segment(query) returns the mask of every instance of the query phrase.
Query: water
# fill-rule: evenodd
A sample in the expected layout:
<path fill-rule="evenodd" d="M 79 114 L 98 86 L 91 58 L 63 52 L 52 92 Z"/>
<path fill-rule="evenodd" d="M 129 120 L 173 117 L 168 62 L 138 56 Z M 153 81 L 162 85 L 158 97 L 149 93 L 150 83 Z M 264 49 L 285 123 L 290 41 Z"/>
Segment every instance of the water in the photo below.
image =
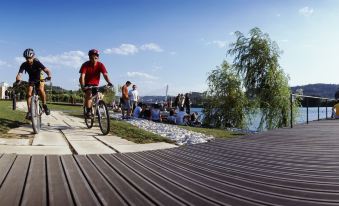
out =
<path fill-rule="evenodd" d="M 307 108 L 305 107 L 300 107 L 299 110 L 298 115 L 296 119 L 296 123 L 299 124 L 306 123 L 307 121 Z M 318 120 L 318 108 L 316 107 L 311 107 L 309 108 L 308 109 L 308 121 L 311 121 Z M 248 129 L 252 131 L 256 131 L 259 125 L 260 121 L 260 115 L 255 116 L 252 121 L 248 126 Z M 319 110 L 319 119 L 325 119 L 326 117 L 326 107 L 320 107 Z M 202 108 L 191 108 L 191 112 L 198 112 L 199 115 L 202 114 Z M 327 107 L 327 118 L 330 118 L 332 113 L 332 107 Z"/>

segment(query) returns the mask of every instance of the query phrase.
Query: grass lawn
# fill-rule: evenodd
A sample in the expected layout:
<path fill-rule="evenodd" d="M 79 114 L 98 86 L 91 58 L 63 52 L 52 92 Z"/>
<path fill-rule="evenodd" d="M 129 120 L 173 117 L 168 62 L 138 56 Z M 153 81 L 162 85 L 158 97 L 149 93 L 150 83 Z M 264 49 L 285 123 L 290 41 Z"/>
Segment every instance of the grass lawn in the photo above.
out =
<path fill-rule="evenodd" d="M 115 135 L 136 143 L 146 143 L 161 142 L 165 142 L 172 143 L 174 142 L 170 140 L 159 135 L 146 131 L 128 123 L 124 121 L 112 120 L 111 121 L 111 133 Z"/>
<path fill-rule="evenodd" d="M 124 121 L 115 120 L 111 120 L 111 134 L 115 135 L 136 143 L 168 142 L 172 142 L 172 141 L 159 135 L 146 131 L 130 124 Z M 6 133 L 12 128 L 16 128 L 24 124 L 30 123 L 25 118 L 25 112 L 19 111 L 18 110 L 14 111 L 12 109 L 12 105 L 11 101 L 0 101 L 0 135 L 7 137 Z M 226 138 L 235 137 L 243 134 L 236 133 L 220 129 L 203 128 L 195 127 L 183 126 L 179 126 L 185 129 L 213 136 L 219 138 Z M 62 111 L 71 115 L 83 118 L 81 106 L 63 105 L 49 104 L 49 109 L 56 111 Z"/>
<path fill-rule="evenodd" d="M 25 118 L 26 113 L 22 111 L 15 110 L 14 112 L 12 109 L 12 102 L 10 101 L 0 101 L 0 135 L 1 137 L 5 137 L 8 136 L 7 133 L 11 128 L 15 128 L 21 126 L 21 125 L 29 123 Z"/>
<path fill-rule="evenodd" d="M 62 111 L 67 113 L 68 112 L 82 113 L 82 106 L 72 105 L 51 104 L 47 104 L 50 110 L 58 111 Z"/>
<path fill-rule="evenodd" d="M 133 142 L 138 143 L 146 143 L 163 142 L 167 142 L 171 143 L 172 141 L 159 135 L 146 131 L 130 124 L 124 121 L 115 120 L 111 120 L 111 134 L 115 135 Z M 82 106 L 62 105 L 54 104 L 50 104 L 48 105 L 51 110 L 58 111 L 62 111 L 76 117 L 83 118 L 82 110 Z M 97 119 L 95 119 L 95 120 L 97 124 Z"/>
<path fill-rule="evenodd" d="M 245 135 L 242 133 L 238 133 L 225 130 L 222 129 L 210 128 L 192 127 L 188 126 L 179 126 L 182 128 L 196 132 L 203 133 L 201 134 L 211 135 L 217 138 L 230 138 L 238 136 Z"/>

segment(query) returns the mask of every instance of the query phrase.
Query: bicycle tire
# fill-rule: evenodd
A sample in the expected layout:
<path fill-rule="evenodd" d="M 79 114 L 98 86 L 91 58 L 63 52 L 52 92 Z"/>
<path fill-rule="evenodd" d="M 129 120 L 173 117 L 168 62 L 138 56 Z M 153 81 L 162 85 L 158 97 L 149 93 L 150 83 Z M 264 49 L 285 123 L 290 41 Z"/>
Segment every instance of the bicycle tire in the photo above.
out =
<path fill-rule="evenodd" d="M 15 92 L 12 96 L 12 109 L 15 110 L 16 110 L 16 97 Z"/>
<path fill-rule="evenodd" d="M 108 111 L 106 103 L 102 100 L 101 99 L 98 103 L 97 107 L 97 111 L 96 111 L 98 119 L 100 129 L 103 134 L 103 135 L 107 135 L 110 131 L 110 122 L 109 111 Z"/>
<path fill-rule="evenodd" d="M 95 118 L 88 118 L 86 114 L 86 109 L 87 108 L 83 107 L 83 113 L 85 121 L 85 123 L 88 129 L 92 128 L 93 127 L 94 119 Z"/>
<path fill-rule="evenodd" d="M 31 99 L 31 104 L 30 108 L 32 125 L 33 131 L 36 135 L 37 134 L 40 132 L 41 124 L 41 119 L 40 110 L 39 101 L 36 96 L 32 96 Z"/>

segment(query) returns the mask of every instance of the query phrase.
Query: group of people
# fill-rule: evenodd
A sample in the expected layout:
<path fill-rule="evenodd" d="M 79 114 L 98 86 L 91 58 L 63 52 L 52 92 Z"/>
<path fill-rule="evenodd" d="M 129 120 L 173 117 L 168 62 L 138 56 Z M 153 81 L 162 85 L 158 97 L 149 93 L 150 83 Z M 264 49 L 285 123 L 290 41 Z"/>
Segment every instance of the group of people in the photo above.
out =
<path fill-rule="evenodd" d="M 46 115 L 50 115 L 50 111 L 46 104 L 46 94 L 45 90 L 44 85 L 45 80 L 51 80 L 52 77 L 51 70 L 44 66 L 36 57 L 35 52 L 32 48 L 28 48 L 23 52 L 23 56 L 26 61 L 21 64 L 19 71 L 16 76 L 16 83 L 21 82 L 23 72 L 28 73 L 29 78 L 26 96 L 27 102 L 28 111 L 26 116 L 27 120 L 31 118 L 30 110 L 30 106 L 33 89 L 34 84 L 39 91 L 39 95 L 42 101 L 42 105 Z M 80 75 L 79 82 L 81 87 L 85 94 L 85 101 L 84 105 L 86 109 L 86 116 L 92 116 L 92 96 L 95 92 L 87 88 L 93 86 L 98 86 L 100 81 L 100 75 L 103 74 L 103 76 L 106 81 L 108 86 L 113 86 L 109 78 L 108 73 L 103 63 L 99 62 L 99 51 L 95 49 L 91 49 L 88 53 L 89 61 L 84 62 L 81 67 L 79 71 Z M 44 79 L 44 72 L 48 76 Z"/>
<path fill-rule="evenodd" d="M 139 96 L 136 84 L 133 85 L 131 90 L 127 90 L 132 84 L 129 80 L 121 88 L 122 95 L 120 100 L 122 117 L 127 119 L 132 117 L 144 118 L 150 120 L 161 122 L 165 119 L 168 123 L 183 125 L 197 120 L 197 113 L 190 114 L 191 101 L 187 92 L 185 95 L 179 93 L 174 102 L 174 109 L 170 110 L 169 115 L 165 118 L 161 114 L 159 105 L 155 104 L 150 107 L 139 102 Z M 52 76 L 51 70 L 45 66 L 36 58 L 34 49 L 28 48 L 23 53 L 23 57 L 27 60 L 21 64 L 19 71 L 16 76 L 16 81 L 17 83 L 21 82 L 24 70 L 29 76 L 26 99 L 27 99 L 28 112 L 30 109 L 31 100 L 33 89 L 34 84 L 38 90 L 42 101 L 42 105 L 46 115 L 50 115 L 50 111 L 46 104 L 47 95 L 45 91 L 44 84 L 45 80 L 51 80 Z M 106 67 L 99 60 L 99 51 L 95 49 L 91 49 L 88 53 L 89 60 L 83 63 L 79 71 L 80 75 L 79 80 L 80 85 L 85 95 L 84 105 L 86 112 L 86 116 L 91 117 L 93 116 L 92 109 L 92 96 L 95 95 L 96 90 L 88 89 L 93 86 L 98 86 L 100 82 L 100 75 L 102 74 L 107 83 L 108 86 L 112 86 Z M 30 119 L 31 115 L 29 111 L 25 118 Z M 48 78 L 44 78 L 44 72 Z M 175 109 L 179 110 L 176 114 Z"/>
<path fill-rule="evenodd" d="M 131 118 L 132 114 L 135 110 L 139 101 L 139 94 L 137 89 L 137 85 L 133 85 L 131 90 L 128 90 L 128 88 L 132 83 L 129 81 L 128 81 L 122 86 L 121 91 L 122 95 L 120 99 L 120 103 L 122 115 L 122 118 L 127 119 Z M 125 112 L 127 112 L 126 114 L 125 116 Z"/>
<path fill-rule="evenodd" d="M 178 94 L 174 101 L 174 105 L 173 105 L 174 107 L 179 109 L 180 111 L 183 107 L 184 108 L 186 109 L 186 113 L 190 115 L 191 103 L 192 105 L 191 100 L 188 93 L 184 94 L 186 95 L 180 94 Z"/>
<path fill-rule="evenodd" d="M 139 101 L 135 109 L 131 109 L 132 111 L 132 116 L 135 118 L 141 118 L 146 119 L 151 121 L 168 123 L 171 124 L 183 125 L 198 126 L 202 124 L 199 120 L 197 111 L 190 114 L 186 113 L 184 107 L 180 107 L 179 109 L 171 108 L 168 113 L 164 112 L 162 114 L 161 109 L 159 104 L 155 103 L 151 105 L 147 105 Z M 123 116 L 123 120 L 127 118 Z"/>

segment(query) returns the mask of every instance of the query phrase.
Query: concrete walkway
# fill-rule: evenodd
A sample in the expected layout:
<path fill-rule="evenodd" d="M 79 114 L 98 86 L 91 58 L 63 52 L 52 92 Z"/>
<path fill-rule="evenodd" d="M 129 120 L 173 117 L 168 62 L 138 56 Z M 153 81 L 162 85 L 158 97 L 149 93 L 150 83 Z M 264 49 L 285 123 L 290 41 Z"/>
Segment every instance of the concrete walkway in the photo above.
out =
<path fill-rule="evenodd" d="M 101 135 L 101 131 L 97 125 L 90 129 L 87 128 L 83 119 L 67 115 L 62 112 L 56 111 L 52 111 L 50 116 L 42 115 L 42 127 L 39 134 L 34 135 L 31 125 L 27 125 L 11 130 L 7 133 L 14 134 L 19 138 L 0 138 L 0 153 L 34 154 L 101 154 L 120 153 L 135 152 L 171 148 L 176 147 L 176 145 L 165 143 L 137 144 L 113 135 Z M 17 107 L 22 110 L 26 110 L 25 103 L 20 102 Z"/>

